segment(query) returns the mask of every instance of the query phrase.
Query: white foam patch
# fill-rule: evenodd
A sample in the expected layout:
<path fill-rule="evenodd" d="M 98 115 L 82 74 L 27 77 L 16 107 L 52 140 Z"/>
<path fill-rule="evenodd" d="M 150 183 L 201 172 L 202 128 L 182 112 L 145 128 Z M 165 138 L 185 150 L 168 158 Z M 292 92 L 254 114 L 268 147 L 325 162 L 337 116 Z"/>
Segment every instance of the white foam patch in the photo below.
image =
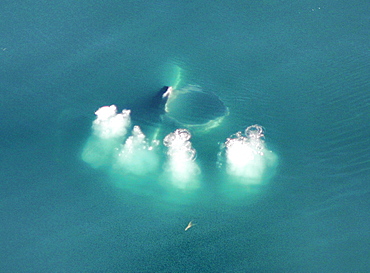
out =
<path fill-rule="evenodd" d="M 114 165 L 115 169 L 122 169 L 123 172 L 130 173 L 137 175 L 145 175 L 153 172 L 157 170 L 159 163 L 159 159 L 156 151 L 156 147 L 159 143 L 152 143 L 150 146 L 146 137 L 142 132 L 139 126 L 134 126 L 132 131 L 132 135 L 128 137 L 124 144 L 120 147 L 116 162 Z"/>
<path fill-rule="evenodd" d="M 89 164 L 94 168 L 97 168 L 103 166 L 111 165 L 112 161 L 115 157 L 121 144 L 125 137 L 130 124 L 130 110 L 123 110 L 122 113 L 117 113 L 117 109 L 115 105 L 105 106 L 98 109 L 95 113 L 97 117 L 93 122 L 92 129 L 92 134 L 87 141 L 83 149 L 82 156 L 83 161 Z"/>
<path fill-rule="evenodd" d="M 127 129 L 130 125 L 130 110 L 123 110 L 122 113 L 117 114 L 117 109 L 115 105 L 105 106 L 98 109 L 95 113 L 97 116 L 93 123 L 92 130 L 93 128 L 93 134 L 101 138 L 106 139 L 119 138 L 125 136 L 127 132 Z"/>
<path fill-rule="evenodd" d="M 268 150 L 264 141 L 264 131 L 262 127 L 258 125 L 252 125 L 246 129 L 244 134 L 239 132 L 231 136 L 225 143 L 226 169 L 228 174 L 235 177 L 242 178 L 242 179 L 237 180 L 246 185 L 253 184 L 259 184 L 262 182 L 272 174 L 277 164 L 277 156 L 272 151 Z"/>
<path fill-rule="evenodd" d="M 167 135 L 164 139 L 163 144 L 168 148 L 167 153 L 167 161 L 165 165 L 165 178 L 169 180 L 171 184 L 180 189 L 194 189 L 199 187 L 199 176 L 201 172 L 199 166 L 195 162 L 195 158 L 196 152 L 189 140 L 192 137 L 189 131 L 185 129 L 178 129 L 173 132 Z"/>

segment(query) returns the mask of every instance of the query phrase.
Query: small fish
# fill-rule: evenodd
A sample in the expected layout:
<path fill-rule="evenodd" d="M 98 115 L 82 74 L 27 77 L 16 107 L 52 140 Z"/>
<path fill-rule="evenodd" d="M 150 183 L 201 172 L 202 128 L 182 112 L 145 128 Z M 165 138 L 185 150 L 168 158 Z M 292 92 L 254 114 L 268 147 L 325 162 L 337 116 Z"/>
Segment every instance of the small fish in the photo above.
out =
<path fill-rule="evenodd" d="M 185 229 L 185 231 L 186 231 L 193 226 L 197 224 L 193 224 L 192 221 L 190 221 Z"/>

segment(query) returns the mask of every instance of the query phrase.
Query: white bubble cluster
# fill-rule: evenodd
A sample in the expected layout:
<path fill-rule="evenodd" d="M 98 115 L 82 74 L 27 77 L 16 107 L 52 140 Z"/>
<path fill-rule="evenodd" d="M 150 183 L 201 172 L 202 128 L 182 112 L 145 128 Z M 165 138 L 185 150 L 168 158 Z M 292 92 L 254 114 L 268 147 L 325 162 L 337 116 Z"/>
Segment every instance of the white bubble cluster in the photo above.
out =
<path fill-rule="evenodd" d="M 226 161 L 226 170 L 228 174 L 237 177 L 242 178 L 240 181 L 245 184 L 259 184 L 273 171 L 276 165 L 277 158 L 275 154 L 266 147 L 264 139 L 264 131 L 263 126 L 255 125 L 247 127 L 244 133 L 238 132 L 227 139 L 224 145 Z"/>
<path fill-rule="evenodd" d="M 190 141 L 191 135 L 189 131 L 185 129 L 178 129 L 173 132 L 167 135 L 164 139 L 163 144 L 168 148 L 167 153 L 168 161 L 165 166 L 168 178 L 172 184 L 181 189 L 195 188 L 199 186 L 198 176 L 200 173 L 200 169 L 194 160 L 195 160 L 196 151 L 192 147 L 192 145 Z"/>
<path fill-rule="evenodd" d="M 124 110 L 120 113 L 117 114 L 117 109 L 115 105 L 101 107 L 95 113 L 97 117 L 93 122 L 92 129 L 92 133 L 84 147 L 82 154 L 82 159 L 93 167 L 96 168 L 104 166 L 111 165 L 113 160 L 117 153 L 117 151 L 126 135 L 131 123 L 130 114 L 130 110 Z"/>
<path fill-rule="evenodd" d="M 120 147 L 115 168 L 122 168 L 123 171 L 137 175 L 144 175 L 148 173 L 156 171 L 158 167 L 159 162 L 158 156 L 152 146 L 149 145 L 146 136 L 142 132 L 139 126 L 134 126 L 131 136 L 128 137 L 123 145 Z"/>
<path fill-rule="evenodd" d="M 95 112 L 97 118 L 94 120 L 92 128 L 93 128 L 93 134 L 103 139 L 116 138 L 122 137 L 126 135 L 127 129 L 130 125 L 130 110 L 123 110 L 122 113 L 117 114 L 117 109 L 115 105 L 107 106 L 102 107 Z"/>
<path fill-rule="evenodd" d="M 185 129 L 178 129 L 174 131 L 174 132 L 169 134 L 164 138 L 163 143 L 166 147 L 168 147 L 167 155 L 177 160 L 184 161 L 191 161 L 195 159 L 196 151 L 192 147 L 192 143 L 188 140 L 192 137 L 189 131 Z"/>

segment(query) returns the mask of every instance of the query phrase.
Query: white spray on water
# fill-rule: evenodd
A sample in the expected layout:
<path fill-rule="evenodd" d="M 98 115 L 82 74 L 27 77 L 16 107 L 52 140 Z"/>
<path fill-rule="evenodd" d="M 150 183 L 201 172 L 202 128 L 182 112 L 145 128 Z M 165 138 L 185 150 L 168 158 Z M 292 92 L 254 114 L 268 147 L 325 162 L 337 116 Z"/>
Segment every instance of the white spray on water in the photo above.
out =
<path fill-rule="evenodd" d="M 142 132 L 139 126 L 134 125 L 131 136 L 129 136 L 126 140 L 124 144 L 120 147 L 116 163 L 115 168 L 123 169 L 124 172 L 131 173 L 137 175 L 144 175 L 148 173 L 151 173 L 157 170 L 159 163 L 159 159 L 155 149 L 159 142 L 154 140 L 150 146 L 146 137 Z"/>
<path fill-rule="evenodd" d="M 196 152 L 192 145 L 190 141 L 191 135 L 189 131 L 185 129 L 178 129 L 173 132 L 169 134 L 164 138 L 163 143 L 168 149 L 167 152 L 168 161 L 165 165 L 165 169 L 166 175 L 171 182 L 174 186 L 180 189 L 193 189 L 199 187 L 199 181 L 200 169 L 195 160 Z"/>
<path fill-rule="evenodd" d="M 117 113 L 117 109 L 115 105 L 101 107 L 95 112 L 96 118 L 93 122 L 92 129 L 92 133 L 84 147 L 82 154 L 82 159 L 93 167 L 96 168 L 112 164 L 112 160 L 114 159 L 121 144 L 124 140 L 131 123 L 130 114 L 130 110 L 123 110 L 122 113 Z"/>
<path fill-rule="evenodd" d="M 238 181 L 243 184 L 249 185 L 252 184 L 259 184 L 269 177 L 274 172 L 277 162 L 277 156 L 272 151 L 268 150 L 264 140 L 264 130 L 262 126 L 258 125 L 254 125 L 247 127 L 244 133 L 238 132 L 227 139 L 223 146 L 224 153 L 226 158 L 226 170 L 228 174 L 234 177 L 240 178 Z"/>

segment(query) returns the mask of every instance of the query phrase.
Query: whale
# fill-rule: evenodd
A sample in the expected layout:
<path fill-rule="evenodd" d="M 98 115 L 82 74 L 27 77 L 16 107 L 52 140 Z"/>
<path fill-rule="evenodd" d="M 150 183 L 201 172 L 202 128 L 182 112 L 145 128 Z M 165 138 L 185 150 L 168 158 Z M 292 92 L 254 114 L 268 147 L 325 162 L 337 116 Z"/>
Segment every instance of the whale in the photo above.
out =
<path fill-rule="evenodd" d="M 200 86 L 196 84 L 189 84 L 186 79 L 184 70 L 180 67 L 176 65 L 172 67 L 171 71 L 164 80 L 165 85 L 142 101 L 133 108 L 131 108 L 131 115 L 134 125 L 138 125 L 146 136 L 151 140 L 166 136 L 162 133 L 168 133 L 180 128 L 189 130 L 194 133 L 206 133 L 216 127 L 220 126 L 225 117 L 229 115 L 229 109 L 220 98 L 211 90 L 205 90 Z"/>
<path fill-rule="evenodd" d="M 163 124 L 164 119 L 166 104 L 173 90 L 172 86 L 164 86 L 152 96 L 135 106 L 131 108 L 131 117 L 133 125 L 139 126 L 141 130 L 147 137 L 151 141 L 159 138 L 163 135 L 160 134 L 163 129 L 164 123 Z"/>

